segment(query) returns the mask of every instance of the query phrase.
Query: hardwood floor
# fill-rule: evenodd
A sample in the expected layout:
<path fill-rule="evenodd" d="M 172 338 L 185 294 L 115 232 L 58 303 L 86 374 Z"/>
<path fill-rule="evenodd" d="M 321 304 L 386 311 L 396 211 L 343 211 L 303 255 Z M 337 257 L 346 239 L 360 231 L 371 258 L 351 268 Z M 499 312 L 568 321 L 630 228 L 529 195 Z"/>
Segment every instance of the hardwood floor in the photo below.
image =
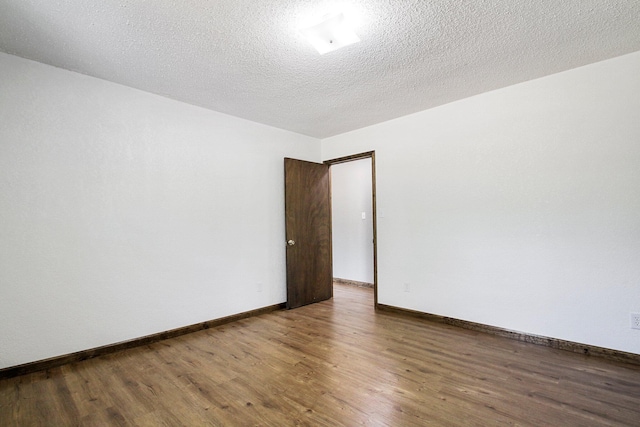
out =
<path fill-rule="evenodd" d="M 374 312 L 372 289 L 335 285 L 334 299 L 289 311 L 279 311 L 133 349 L 36 373 L 0 381 L 0 426 L 180 426 L 312 425 L 317 426 L 498 426 L 502 425 L 561 426 L 640 426 L 640 367 L 612 362 L 435 323 L 393 313 Z"/>

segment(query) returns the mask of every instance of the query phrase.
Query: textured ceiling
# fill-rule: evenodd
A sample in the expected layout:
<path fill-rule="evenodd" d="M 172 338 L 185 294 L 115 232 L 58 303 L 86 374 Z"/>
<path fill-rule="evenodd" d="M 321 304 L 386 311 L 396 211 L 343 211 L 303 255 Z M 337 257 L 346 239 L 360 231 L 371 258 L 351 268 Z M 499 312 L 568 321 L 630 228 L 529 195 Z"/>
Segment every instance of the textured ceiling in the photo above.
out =
<path fill-rule="evenodd" d="M 265 0 L 0 0 L 0 50 L 5 52 L 165 96 L 210 109 L 319 138 L 327 137 L 502 87 L 631 52 L 640 50 L 640 0 L 353 0 L 347 1 Z M 321 56 L 296 31 L 338 10 L 354 21 L 361 42 Z"/>

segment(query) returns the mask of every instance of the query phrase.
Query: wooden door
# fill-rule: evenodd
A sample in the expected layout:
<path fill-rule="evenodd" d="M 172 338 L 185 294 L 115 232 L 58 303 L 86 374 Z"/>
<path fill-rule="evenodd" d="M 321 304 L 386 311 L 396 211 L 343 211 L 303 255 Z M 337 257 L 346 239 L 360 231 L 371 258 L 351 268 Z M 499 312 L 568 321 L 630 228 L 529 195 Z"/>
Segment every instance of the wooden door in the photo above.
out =
<path fill-rule="evenodd" d="M 329 165 L 327 165 L 285 158 L 285 202 L 287 286 L 287 308 L 294 308 L 331 298 L 333 294 L 331 226 L 330 185 Z"/>

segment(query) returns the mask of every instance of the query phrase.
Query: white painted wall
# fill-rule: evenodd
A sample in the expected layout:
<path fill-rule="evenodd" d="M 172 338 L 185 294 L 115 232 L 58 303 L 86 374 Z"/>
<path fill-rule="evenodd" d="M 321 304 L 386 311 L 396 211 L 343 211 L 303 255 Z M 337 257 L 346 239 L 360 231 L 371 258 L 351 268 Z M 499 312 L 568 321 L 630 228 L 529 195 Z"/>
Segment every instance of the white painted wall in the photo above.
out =
<path fill-rule="evenodd" d="M 113 343 L 283 302 L 286 298 L 285 281 L 283 162 L 285 156 L 318 161 L 321 153 L 318 140 L 217 113 L 111 83 L 0 53 L 0 368 Z"/>
<path fill-rule="evenodd" d="M 373 232 L 372 209 L 372 174 L 371 159 L 363 159 L 331 166 L 332 204 L 333 273 L 333 277 L 369 283 L 373 283 Z M 361 218 L 364 212 L 365 219 Z"/>
<path fill-rule="evenodd" d="M 376 155 L 378 226 L 378 296 L 381 303 L 537 334 L 640 354 L 640 330 L 630 330 L 629 312 L 640 312 L 640 52 L 631 54 L 481 95 L 324 140 L 321 149 L 324 160 L 375 149 Z M 404 283 L 409 283 L 409 292 L 404 292 Z"/>
<path fill-rule="evenodd" d="M 285 301 L 283 157 L 320 160 L 318 140 L 220 114 L 114 84 L 0 53 L 0 368 L 121 341 Z M 475 97 L 322 141 L 322 158 L 327 159 L 376 149 L 380 302 L 536 334 L 640 353 L 640 331 L 629 329 L 629 312 L 640 312 L 640 52 Z"/>

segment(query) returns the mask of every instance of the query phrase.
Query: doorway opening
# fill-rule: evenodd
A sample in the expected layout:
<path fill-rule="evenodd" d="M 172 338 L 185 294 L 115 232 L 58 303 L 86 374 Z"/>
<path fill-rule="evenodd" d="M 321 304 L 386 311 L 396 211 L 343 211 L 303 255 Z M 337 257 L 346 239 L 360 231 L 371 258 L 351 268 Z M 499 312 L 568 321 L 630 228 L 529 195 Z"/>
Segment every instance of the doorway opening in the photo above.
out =
<path fill-rule="evenodd" d="M 372 283 L 374 296 L 374 307 L 378 306 L 377 289 L 377 231 L 375 172 L 375 152 L 372 151 L 325 161 L 330 168 L 331 204 L 332 218 L 333 271 L 334 281 L 365 286 Z"/>

